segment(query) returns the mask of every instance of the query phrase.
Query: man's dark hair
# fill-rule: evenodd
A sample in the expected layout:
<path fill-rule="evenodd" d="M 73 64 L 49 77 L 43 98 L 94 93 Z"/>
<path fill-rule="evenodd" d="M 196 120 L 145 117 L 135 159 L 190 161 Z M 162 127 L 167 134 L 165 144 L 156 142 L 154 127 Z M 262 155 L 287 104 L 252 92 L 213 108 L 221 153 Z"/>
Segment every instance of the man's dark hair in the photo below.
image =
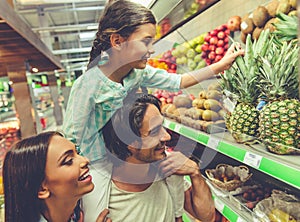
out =
<path fill-rule="evenodd" d="M 147 107 L 151 104 L 155 105 L 160 111 L 161 102 L 154 96 L 150 94 L 143 94 L 136 99 L 132 98 L 132 95 L 124 100 L 124 104 L 123 107 L 116 111 L 108 123 L 104 126 L 103 131 L 103 136 L 106 147 L 110 153 L 111 153 L 121 160 L 125 161 L 131 154 L 128 148 L 128 145 L 136 141 L 140 142 L 141 138 L 140 131 L 145 114 Z"/>

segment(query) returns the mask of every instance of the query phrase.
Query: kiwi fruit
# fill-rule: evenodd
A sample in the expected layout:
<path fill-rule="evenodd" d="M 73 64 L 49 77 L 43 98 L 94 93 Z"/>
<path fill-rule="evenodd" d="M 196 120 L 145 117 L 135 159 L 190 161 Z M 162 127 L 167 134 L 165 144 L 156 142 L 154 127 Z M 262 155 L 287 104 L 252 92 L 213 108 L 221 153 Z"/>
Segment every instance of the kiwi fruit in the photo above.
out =
<path fill-rule="evenodd" d="M 255 27 L 255 26 L 252 19 L 250 18 L 246 18 L 241 24 L 241 29 L 244 34 L 251 34 L 253 31 Z"/>
<path fill-rule="evenodd" d="M 266 8 L 270 17 L 275 17 L 276 15 L 276 11 L 279 4 L 279 1 L 277 0 L 272 0 L 271 2 L 266 5 Z"/>
<path fill-rule="evenodd" d="M 244 32 L 240 32 L 240 36 L 241 42 L 245 44 L 246 42 L 246 36 L 247 36 Z"/>
<path fill-rule="evenodd" d="M 255 26 L 259 27 L 263 27 L 268 20 L 269 18 L 269 14 L 267 9 L 263 6 L 258 6 L 253 12 L 253 19 L 252 19 Z"/>
<path fill-rule="evenodd" d="M 297 10 L 293 10 L 289 12 L 288 15 L 289 16 L 297 16 Z"/>
<path fill-rule="evenodd" d="M 281 13 L 288 14 L 291 8 L 291 5 L 287 2 L 280 2 L 276 11 L 276 15 L 277 14 Z"/>
<path fill-rule="evenodd" d="M 264 28 L 256 27 L 253 32 L 252 34 L 252 38 L 253 40 L 257 40 L 259 38 L 260 34 L 263 29 Z"/>
<path fill-rule="evenodd" d="M 289 0 L 289 3 L 293 9 L 296 9 L 297 7 L 297 0 Z"/>
<path fill-rule="evenodd" d="M 275 27 L 273 24 L 278 22 L 278 19 L 277 18 L 273 18 L 271 19 L 265 24 L 264 29 L 264 30 L 268 29 L 271 31 L 269 32 L 274 32 L 276 28 Z"/>

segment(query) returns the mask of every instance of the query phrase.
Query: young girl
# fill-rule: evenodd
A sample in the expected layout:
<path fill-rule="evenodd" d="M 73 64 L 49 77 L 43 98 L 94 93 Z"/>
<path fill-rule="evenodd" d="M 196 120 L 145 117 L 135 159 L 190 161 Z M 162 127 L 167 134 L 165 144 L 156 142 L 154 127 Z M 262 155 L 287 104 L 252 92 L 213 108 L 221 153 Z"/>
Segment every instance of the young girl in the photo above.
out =
<path fill-rule="evenodd" d="M 46 132 L 32 137 L 24 139 L 15 144 L 10 151 L 8 151 L 5 157 L 3 169 L 3 177 L 5 197 L 5 222 L 69 222 L 82 221 L 82 217 L 78 202 L 81 197 L 94 189 L 94 185 L 89 174 L 88 159 L 77 154 L 74 144 L 67 140 L 59 132 Z M 97 218 L 96 222 L 112 221 L 106 218 L 109 210 L 104 210 Z"/>

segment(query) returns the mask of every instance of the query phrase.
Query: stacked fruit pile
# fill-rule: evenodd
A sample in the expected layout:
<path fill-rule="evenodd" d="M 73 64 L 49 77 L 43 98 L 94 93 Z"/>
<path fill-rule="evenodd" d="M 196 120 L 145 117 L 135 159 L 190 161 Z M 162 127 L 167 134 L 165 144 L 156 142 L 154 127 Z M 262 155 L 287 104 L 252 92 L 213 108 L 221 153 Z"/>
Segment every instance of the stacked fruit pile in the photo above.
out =
<path fill-rule="evenodd" d="M 244 57 L 238 57 L 234 65 L 222 75 L 222 85 L 224 89 L 231 94 L 231 98 L 238 102 L 231 114 L 229 121 L 229 128 L 235 139 L 239 142 L 245 142 L 253 137 L 258 138 L 264 143 L 269 151 L 279 154 L 293 154 L 300 153 L 300 103 L 298 95 L 298 89 L 299 85 L 298 76 L 298 56 L 299 48 L 297 44 L 297 40 L 293 41 L 279 43 L 270 37 L 269 30 L 264 30 L 261 34 L 258 40 L 252 43 L 251 36 L 248 35 L 246 41 L 246 53 Z"/>
<path fill-rule="evenodd" d="M 258 202 L 268 197 L 270 197 L 271 193 L 271 188 L 269 187 L 260 188 L 262 187 L 257 187 L 255 188 L 250 188 L 245 191 L 242 195 L 243 200 L 242 201 L 246 206 L 247 208 L 252 209 L 253 209 Z"/>
<path fill-rule="evenodd" d="M 212 127 L 216 130 L 220 130 L 225 127 L 224 117 L 226 113 L 222 105 L 222 94 L 218 83 L 213 83 L 208 86 L 207 90 L 202 90 L 196 99 L 193 95 L 187 95 L 175 96 L 173 99 L 173 103 L 166 106 L 162 108 L 162 113 L 166 116 L 175 120 L 176 121 L 193 128 L 204 131 L 209 132 L 211 131 Z"/>
<path fill-rule="evenodd" d="M 182 94 L 182 91 L 181 90 L 177 92 L 171 92 L 164 90 L 157 89 L 159 90 L 155 90 L 152 94 L 159 99 L 162 103 L 162 105 L 167 104 L 173 103 L 173 99 L 174 97 Z"/>
<path fill-rule="evenodd" d="M 259 36 L 262 30 L 268 29 L 272 32 L 277 28 L 273 25 L 278 22 L 278 18 L 276 16 L 281 13 L 287 15 L 292 16 L 296 16 L 297 14 L 296 8 L 297 4 L 296 5 L 296 0 L 273 0 L 266 5 L 267 6 L 260 5 L 251 13 L 244 15 L 242 19 L 241 28 L 241 38 L 242 42 L 246 42 L 246 35 L 250 34 L 252 37 L 252 39 L 258 39 Z M 292 26 L 288 28 L 293 28 Z"/>
<path fill-rule="evenodd" d="M 168 50 L 161 55 L 154 58 L 152 58 L 148 60 L 148 64 L 156 68 L 158 68 L 166 70 L 170 73 L 176 73 L 177 66 L 176 63 L 176 58 L 172 55 L 172 51 L 175 49 L 172 49 Z"/>
<path fill-rule="evenodd" d="M 227 26 L 228 25 L 224 24 L 209 32 L 205 37 L 205 42 L 202 46 L 202 57 L 205 61 L 207 65 L 220 61 L 222 59 L 228 48 L 228 44 L 230 31 Z"/>
<path fill-rule="evenodd" d="M 214 1 L 212 0 L 194 0 L 189 6 L 187 10 L 185 11 L 184 15 L 184 19 L 186 19 L 196 13 L 200 10 L 204 8 L 204 7 Z"/>
<path fill-rule="evenodd" d="M 173 56 L 176 57 L 176 64 L 178 65 L 187 66 L 190 71 L 197 69 L 199 69 L 205 67 L 205 62 L 202 58 L 201 56 L 202 50 L 201 46 L 202 47 L 206 33 L 205 33 L 196 37 L 189 41 L 182 44 L 176 46 L 172 53 Z"/>

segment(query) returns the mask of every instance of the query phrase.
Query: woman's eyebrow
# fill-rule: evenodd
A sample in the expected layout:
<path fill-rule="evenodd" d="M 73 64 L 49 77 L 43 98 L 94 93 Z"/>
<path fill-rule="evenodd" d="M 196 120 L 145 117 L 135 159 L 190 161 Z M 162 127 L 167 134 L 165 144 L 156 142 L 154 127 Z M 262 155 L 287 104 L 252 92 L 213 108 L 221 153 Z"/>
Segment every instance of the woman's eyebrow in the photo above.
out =
<path fill-rule="evenodd" d="M 59 158 L 57 162 L 60 162 L 64 157 L 72 154 L 73 152 L 73 150 L 71 149 L 66 151 L 59 157 Z"/>

